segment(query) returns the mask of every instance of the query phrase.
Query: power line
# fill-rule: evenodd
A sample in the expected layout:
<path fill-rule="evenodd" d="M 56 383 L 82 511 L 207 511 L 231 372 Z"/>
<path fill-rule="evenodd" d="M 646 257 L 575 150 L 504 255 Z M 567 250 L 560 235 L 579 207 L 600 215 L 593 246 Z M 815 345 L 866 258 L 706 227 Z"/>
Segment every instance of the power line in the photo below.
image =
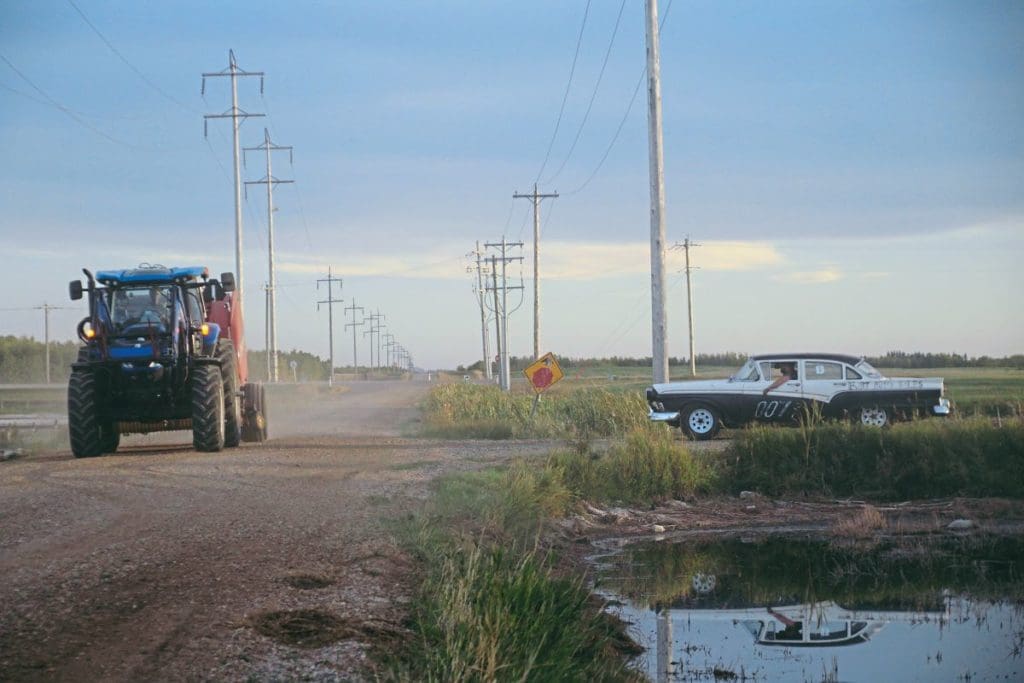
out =
<path fill-rule="evenodd" d="M 573 141 L 566 155 L 561 164 L 554 174 L 544 182 L 551 183 L 558 177 L 570 159 L 581 136 L 590 114 L 602 81 L 619 28 L 626 3 L 626 0 L 622 0 L 613 31 L 592 93 L 585 113 L 580 123 Z"/>
<path fill-rule="evenodd" d="M 112 143 L 132 149 L 137 151 L 138 147 L 132 144 L 113 137 L 83 120 L 71 109 L 60 103 L 45 92 L 30 79 L 3 55 L 0 53 L 0 59 L 26 83 L 42 97 L 45 99 L 48 104 L 56 108 L 81 126 L 102 137 Z"/>
<path fill-rule="evenodd" d="M 197 114 L 198 111 L 188 106 L 167 93 L 130 62 L 99 30 L 88 18 L 80 8 L 71 0 L 67 0 L 68 4 L 75 10 L 83 21 L 99 38 L 110 50 L 115 55 L 145 83 L 151 88 L 163 97 L 189 113 Z"/>
<path fill-rule="evenodd" d="M 568 80 L 561 104 L 554 131 L 548 146 L 544 159 L 535 179 L 538 183 L 545 168 L 558 133 L 569 93 L 571 88 L 578 57 L 591 2 L 587 0 L 577 40 L 576 46 Z"/>
<path fill-rule="evenodd" d="M 631 98 L 611 140 L 597 165 L 582 184 L 573 190 L 563 193 L 567 196 L 575 195 L 585 189 L 598 173 L 600 171 L 615 145 L 630 114 L 641 87 L 646 77 L 647 71 L 646 66 L 641 72 Z M 666 25 L 672 5 L 672 0 L 668 1 L 665 12 L 661 19 L 661 30 Z"/>

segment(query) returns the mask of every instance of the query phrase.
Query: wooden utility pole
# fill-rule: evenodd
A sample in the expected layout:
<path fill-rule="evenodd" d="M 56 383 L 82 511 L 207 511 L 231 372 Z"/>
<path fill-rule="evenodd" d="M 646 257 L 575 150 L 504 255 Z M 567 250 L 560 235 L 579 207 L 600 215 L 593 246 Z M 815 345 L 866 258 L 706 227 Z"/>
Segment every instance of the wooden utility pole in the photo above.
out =
<path fill-rule="evenodd" d="M 353 369 L 354 373 L 358 373 L 357 346 L 357 332 L 356 328 L 362 326 L 366 322 L 365 318 L 361 320 L 357 323 L 355 320 L 355 311 L 365 312 L 364 307 L 356 307 L 354 299 L 349 307 L 345 307 L 343 310 L 347 312 L 352 310 L 352 322 L 345 325 L 345 328 L 352 327 L 353 335 Z"/>
<path fill-rule="evenodd" d="M 664 183 L 664 165 L 662 139 L 662 118 L 660 76 L 660 47 L 657 0 L 646 0 L 646 17 L 649 141 L 651 277 L 652 307 L 652 371 L 654 383 L 663 383 L 669 381 L 665 269 L 665 243 L 666 237 Z"/>
<path fill-rule="evenodd" d="M 265 127 L 264 143 L 256 147 L 244 148 L 242 152 L 255 151 L 266 151 L 266 177 L 257 181 L 246 181 L 244 185 L 265 184 L 267 187 L 268 243 L 268 265 L 269 279 L 266 289 L 267 293 L 268 365 L 268 382 L 278 382 L 278 354 L 276 308 L 276 293 L 274 235 L 274 218 L 273 189 L 278 184 L 295 182 L 291 180 L 283 180 L 273 177 L 272 170 L 271 152 L 287 150 L 291 161 L 292 147 L 275 145 L 270 139 L 269 132 Z"/>
<path fill-rule="evenodd" d="M 691 276 L 691 272 L 694 268 L 690 266 L 690 247 L 702 246 L 691 242 L 688 235 L 682 244 L 676 243 L 671 249 L 683 248 L 685 255 L 685 270 L 687 291 L 689 344 L 690 371 L 692 377 L 696 377 L 695 348 L 693 314 L 693 302 Z"/>
<path fill-rule="evenodd" d="M 501 257 L 492 257 L 492 269 L 496 271 L 497 262 L 501 262 L 501 292 L 502 292 L 499 317 L 501 321 L 498 334 L 500 342 L 499 354 L 501 370 L 501 389 L 508 392 L 511 388 L 510 367 L 510 356 L 508 346 L 508 290 L 524 289 L 522 285 L 512 286 L 507 285 L 507 264 L 511 261 L 523 261 L 523 256 L 507 256 L 507 250 L 511 248 L 522 248 L 523 242 L 509 242 L 503 237 L 500 243 L 485 243 L 485 247 L 500 249 Z M 495 294 L 497 295 L 498 286 L 495 281 Z M 497 298 L 496 300 L 496 310 L 498 310 Z"/>
<path fill-rule="evenodd" d="M 533 284 L 534 288 L 533 309 L 534 326 L 533 333 L 533 355 L 535 359 L 540 357 L 540 312 L 539 261 L 540 219 L 539 205 L 541 200 L 548 198 L 556 198 L 560 195 L 556 192 L 539 195 L 537 186 L 535 182 L 532 194 L 521 194 L 514 191 L 513 198 L 524 198 L 532 200 L 534 229 L 533 236 Z"/>
<path fill-rule="evenodd" d="M 51 373 L 50 340 L 50 311 L 55 310 L 63 310 L 64 307 L 54 306 L 44 302 L 41 306 L 34 307 L 35 310 L 42 310 L 44 313 L 44 334 L 45 356 L 45 381 L 48 386 L 51 382 Z"/>
<path fill-rule="evenodd" d="M 327 299 L 317 302 L 317 309 L 319 310 L 321 304 L 327 304 L 329 315 L 329 360 L 330 364 L 329 377 L 329 386 L 333 385 L 334 368 L 333 325 L 333 304 L 343 302 L 343 299 L 333 297 L 333 282 L 338 282 L 340 287 L 344 286 L 341 278 L 333 277 L 329 266 L 327 278 L 317 280 L 317 289 L 319 289 L 321 282 L 327 282 L 328 295 Z"/>
<path fill-rule="evenodd" d="M 491 366 L 489 343 L 489 334 L 486 316 L 486 290 L 483 279 L 485 272 L 481 259 L 483 253 L 480 248 L 480 244 L 477 240 L 475 251 L 471 253 L 476 257 L 476 293 L 480 311 L 482 342 L 482 349 L 485 378 L 490 381 L 493 376 Z"/>

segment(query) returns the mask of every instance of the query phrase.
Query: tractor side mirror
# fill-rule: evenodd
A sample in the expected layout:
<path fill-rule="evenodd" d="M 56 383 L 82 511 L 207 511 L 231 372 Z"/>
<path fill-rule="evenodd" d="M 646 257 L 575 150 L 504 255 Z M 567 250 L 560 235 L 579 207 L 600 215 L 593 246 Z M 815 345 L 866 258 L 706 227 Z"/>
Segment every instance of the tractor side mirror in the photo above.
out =
<path fill-rule="evenodd" d="M 220 282 L 224 291 L 228 293 L 235 291 L 235 280 L 233 274 L 229 272 L 221 273 Z"/>
<path fill-rule="evenodd" d="M 83 295 L 83 289 L 82 284 L 80 280 L 74 280 L 69 282 L 69 295 L 71 300 L 78 300 L 82 299 Z"/>

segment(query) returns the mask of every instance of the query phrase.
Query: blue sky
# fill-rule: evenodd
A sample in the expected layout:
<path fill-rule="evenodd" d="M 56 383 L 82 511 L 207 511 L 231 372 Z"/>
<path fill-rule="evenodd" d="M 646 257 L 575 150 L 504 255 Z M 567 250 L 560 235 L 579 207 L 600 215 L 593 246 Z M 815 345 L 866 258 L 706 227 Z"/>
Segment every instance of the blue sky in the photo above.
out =
<path fill-rule="evenodd" d="M 453 366 L 479 357 L 479 321 L 464 256 L 479 241 L 531 239 L 527 202 L 510 197 L 531 187 L 551 146 L 539 189 L 563 194 L 544 204 L 541 266 L 543 347 L 562 355 L 646 355 L 650 353 L 646 99 L 644 89 L 629 106 L 644 67 L 643 1 L 592 0 L 558 134 L 551 143 L 587 2 L 148 3 L 41 0 L 0 5 L 0 137 L 7 161 L 0 170 L 3 309 L 57 303 L 70 309 L 53 312 L 54 336 L 68 338 L 83 310 L 66 299 L 66 284 L 82 268 L 126 267 L 142 261 L 233 269 L 233 220 L 229 123 L 213 120 L 204 139 L 202 115 L 225 112 L 231 101 L 226 79 L 213 79 L 200 97 L 200 73 L 223 70 L 232 48 L 242 69 L 267 73 L 263 97 L 256 78 L 239 82 L 241 108 L 270 116 L 244 122 L 241 144 L 255 147 L 267 125 L 276 144 L 294 146 L 294 165 L 275 157 L 275 176 L 297 180 L 275 195 L 281 345 L 326 355 L 326 313 L 316 311 L 316 281 L 330 265 L 344 280 L 343 298 L 386 314 L 388 327 L 423 367 Z M 696 241 L 694 287 L 697 351 L 832 350 L 874 354 L 897 348 L 999 355 L 1024 352 L 1021 259 L 1024 248 L 1024 6 L 1017 2 L 663 2 L 662 62 L 668 239 Z M 248 342 L 263 347 L 262 284 L 266 277 L 265 199 L 251 189 L 245 209 Z M 670 353 L 684 357 L 687 347 L 681 254 L 670 258 Z M 0 311 L 0 334 L 42 335 L 39 311 Z M 530 290 L 510 327 L 513 354 L 531 352 Z M 245 179 L 262 178 L 261 157 L 249 157 Z M 350 361 L 350 339 L 335 348 L 339 365 Z"/>

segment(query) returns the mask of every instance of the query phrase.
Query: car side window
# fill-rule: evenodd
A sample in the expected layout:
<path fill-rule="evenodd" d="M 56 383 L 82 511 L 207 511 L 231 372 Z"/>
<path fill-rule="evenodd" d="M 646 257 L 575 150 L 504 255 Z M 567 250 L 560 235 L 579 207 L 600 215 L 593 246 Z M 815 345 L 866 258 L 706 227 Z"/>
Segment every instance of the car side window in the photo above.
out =
<path fill-rule="evenodd" d="M 791 380 L 799 379 L 800 375 L 798 361 L 794 360 L 784 360 L 782 361 L 762 362 L 762 368 L 764 377 L 773 381 L 783 374 L 783 368 L 792 368 Z"/>
<path fill-rule="evenodd" d="M 858 380 L 862 379 L 862 375 L 852 368 L 846 366 L 845 371 L 845 378 L 848 380 Z"/>
<path fill-rule="evenodd" d="M 840 363 L 823 361 L 810 360 L 805 362 L 805 366 L 808 380 L 843 380 L 843 367 Z"/>

